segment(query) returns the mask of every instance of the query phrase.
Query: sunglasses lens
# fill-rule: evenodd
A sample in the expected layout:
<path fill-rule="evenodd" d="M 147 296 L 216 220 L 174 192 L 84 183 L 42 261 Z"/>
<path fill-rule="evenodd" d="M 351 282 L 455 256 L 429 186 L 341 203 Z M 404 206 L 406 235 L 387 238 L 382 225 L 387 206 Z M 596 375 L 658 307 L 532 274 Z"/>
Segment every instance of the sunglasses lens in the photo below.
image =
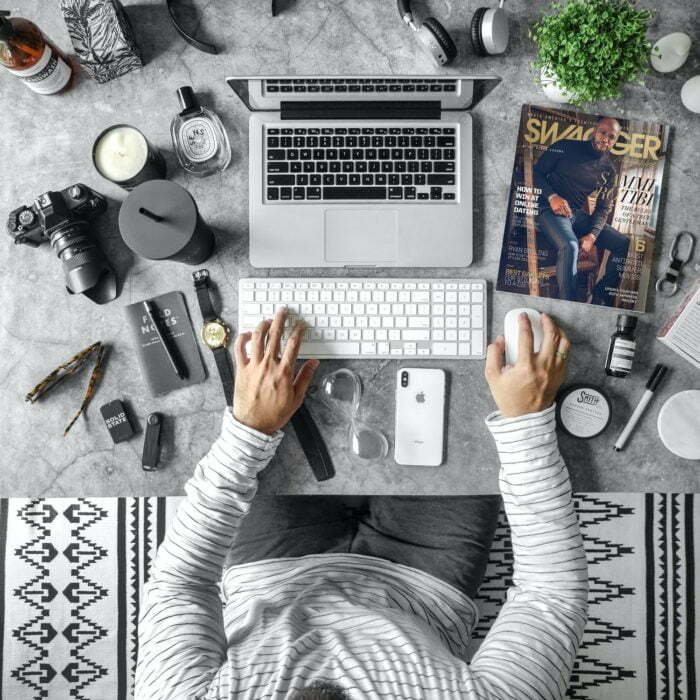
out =
<path fill-rule="evenodd" d="M 386 439 L 380 432 L 361 426 L 356 426 L 351 432 L 351 451 L 358 457 L 365 460 L 375 460 L 384 458 L 387 454 L 388 450 L 388 444 Z"/>

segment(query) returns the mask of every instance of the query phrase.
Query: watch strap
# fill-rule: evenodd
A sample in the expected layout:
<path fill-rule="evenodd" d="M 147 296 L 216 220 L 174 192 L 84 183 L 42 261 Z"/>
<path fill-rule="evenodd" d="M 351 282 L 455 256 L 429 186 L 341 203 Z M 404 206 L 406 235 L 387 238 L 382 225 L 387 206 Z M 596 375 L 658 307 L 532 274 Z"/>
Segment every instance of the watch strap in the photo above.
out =
<path fill-rule="evenodd" d="M 193 273 L 194 285 L 203 320 L 206 323 L 217 319 L 217 315 L 213 307 L 211 296 L 211 290 L 209 280 L 209 272 L 205 269 L 201 269 Z"/>
<path fill-rule="evenodd" d="M 311 414 L 303 403 L 292 417 L 291 422 L 301 446 L 317 481 L 323 481 L 332 478 L 335 474 L 334 466 L 323 438 Z"/>
<path fill-rule="evenodd" d="M 204 322 L 206 323 L 217 319 L 217 315 L 214 310 L 210 294 L 210 289 L 208 283 L 204 284 L 196 284 L 195 287 L 202 317 Z"/>
<path fill-rule="evenodd" d="M 222 384 L 227 406 L 231 407 L 233 403 L 234 375 L 232 363 L 230 355 L 226 347 L 219 347 L 212 350 L 217 368 Z"/>

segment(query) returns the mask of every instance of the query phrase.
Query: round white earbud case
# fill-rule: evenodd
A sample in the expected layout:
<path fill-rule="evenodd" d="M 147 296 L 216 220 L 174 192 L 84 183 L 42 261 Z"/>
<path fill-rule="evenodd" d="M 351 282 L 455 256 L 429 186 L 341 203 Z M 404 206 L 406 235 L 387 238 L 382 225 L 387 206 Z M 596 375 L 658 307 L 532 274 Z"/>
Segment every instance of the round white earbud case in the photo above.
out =
<path fill-rule="evenodd" d="M 700 390 L 687 390 L 672 395 L 663 405 L 658 415 L 657 426 L 660 438 L 668 450 L 679 457 L 691 460 L 700 460 Z"/>

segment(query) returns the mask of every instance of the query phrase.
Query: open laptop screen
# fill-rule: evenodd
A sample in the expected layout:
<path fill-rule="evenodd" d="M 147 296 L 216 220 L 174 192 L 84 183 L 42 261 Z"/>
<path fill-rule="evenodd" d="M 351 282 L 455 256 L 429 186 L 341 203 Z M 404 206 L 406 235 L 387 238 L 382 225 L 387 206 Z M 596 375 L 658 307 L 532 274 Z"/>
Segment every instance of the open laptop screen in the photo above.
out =
<path fill-rule="evenodd" d="M 250 76 L 230 77 L 225 80 L 251 111 L 279 111 L 282 102 L 339 101 L 439 101 L 441 110 L 470 110 L 501 81 L 497 76 L 444 75 L 440 76 L 382 75 L 356 76 Z"/>

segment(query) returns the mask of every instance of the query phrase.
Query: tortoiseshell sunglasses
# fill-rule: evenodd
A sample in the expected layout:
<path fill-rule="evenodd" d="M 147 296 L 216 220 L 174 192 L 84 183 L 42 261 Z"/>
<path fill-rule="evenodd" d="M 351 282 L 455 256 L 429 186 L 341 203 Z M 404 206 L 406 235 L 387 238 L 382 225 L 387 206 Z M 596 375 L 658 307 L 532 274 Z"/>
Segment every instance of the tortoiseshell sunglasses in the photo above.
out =
<path fill-rule="evenodd" d="M 56 386 L 64 379 L 75 374 L 84 366 L 91 356 L 95 354 L 95 363 L 80 407 L 65 429 L 63 435 L 65 437 L 80 415 L 84 413 L 94 394 L 97 385 L 102 376 L 102 368 L 106 347 L 103 343 L 98 341 L 75 355 L 55 369 L 43 379 L 25 396 L 25 400 L 33 403 L 43 396 Z"/>

